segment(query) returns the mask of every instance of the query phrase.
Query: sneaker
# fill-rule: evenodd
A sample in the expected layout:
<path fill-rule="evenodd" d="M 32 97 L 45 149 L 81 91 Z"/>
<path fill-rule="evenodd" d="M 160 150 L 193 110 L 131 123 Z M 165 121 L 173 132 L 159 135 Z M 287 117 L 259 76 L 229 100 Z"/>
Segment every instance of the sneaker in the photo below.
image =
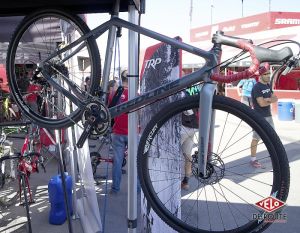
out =
<path fill-rule="evenodd" d="M 250 161 L 251 166 L 255 168 L 264 168 L 261 163 L 257 160 L 253 160 L 255 161 Z"/>
<path fill-rule="evenodd" d="M 188 189 L 189 191 L 189 186 L 188 182 L 183 180 L 181 183 L 181 187 L 182 189 L 187 191 Z"/>

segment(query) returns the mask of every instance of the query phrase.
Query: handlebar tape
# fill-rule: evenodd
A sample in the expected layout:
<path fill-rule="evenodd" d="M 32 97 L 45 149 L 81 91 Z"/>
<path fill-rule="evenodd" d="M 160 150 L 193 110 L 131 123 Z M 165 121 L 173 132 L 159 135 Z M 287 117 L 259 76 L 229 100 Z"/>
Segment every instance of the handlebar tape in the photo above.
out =
<path fill-rule="evenodd" d="M 252 62 L 251 66 L 247 70 L 230 75 L 225 76 L 218 73 L 214 73 L 211 78 L 212 80 L 225 83 L 229 83 L 235 81 L 252 77 L 258 70 L 261 75 L 267 70 L 260 69 L 260 64 L 263 62 L 280 62 L 288 59 L 294 55 L 290 47 L 286 47 L 279 50 L 273 50 L 253 45 L 251 40 L 248 40 L 236 37 L 229 36 L 225 36 L 222 32 L 218 31 L 217 33 L 213 35 L 212 42 L 220 44 L 238 48 L 249 52 Z"/>

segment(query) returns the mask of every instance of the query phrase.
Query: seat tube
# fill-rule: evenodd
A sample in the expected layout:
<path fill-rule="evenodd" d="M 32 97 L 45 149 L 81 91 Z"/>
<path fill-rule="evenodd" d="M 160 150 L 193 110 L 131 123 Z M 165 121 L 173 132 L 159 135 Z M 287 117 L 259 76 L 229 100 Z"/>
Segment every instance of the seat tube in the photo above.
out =
<path fill-rule="evenodd" d="M 200 115 L 199 120 L 199 131 L 198 152 L 199 150 L 198 157 L 198 171 L 199 171 L 198 175 L 205 177 L 206 177 L 206 168 L 208 157 L 208 149 L 212 119 L 213 113 L 212 106 L 213 96 L 216 89 L 216 84 L 210 83 L 206 83 L 202 88 L 200 93 L 199 110 Z"/>

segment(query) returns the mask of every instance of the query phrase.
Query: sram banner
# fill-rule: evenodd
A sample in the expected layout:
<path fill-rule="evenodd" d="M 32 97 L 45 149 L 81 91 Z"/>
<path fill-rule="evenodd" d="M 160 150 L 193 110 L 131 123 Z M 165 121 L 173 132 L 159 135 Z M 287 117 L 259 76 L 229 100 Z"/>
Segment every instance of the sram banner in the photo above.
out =
<path fill-rule="evenodd" d="M 226 35 L 236 36 L 240 36 L 240 35 L 252 33 L 287 27 L 298 26 L 300 25 L 300 12 L 268 12 L 251 16 L 245 17 L 239 19 L 227 21 L 216 24 L 191 29 L 190 34 L 190 38 L 191 42 L 194 42 L 206 40 L 210 40 L 213 33 L 218 30 L 224 31 Z"/>

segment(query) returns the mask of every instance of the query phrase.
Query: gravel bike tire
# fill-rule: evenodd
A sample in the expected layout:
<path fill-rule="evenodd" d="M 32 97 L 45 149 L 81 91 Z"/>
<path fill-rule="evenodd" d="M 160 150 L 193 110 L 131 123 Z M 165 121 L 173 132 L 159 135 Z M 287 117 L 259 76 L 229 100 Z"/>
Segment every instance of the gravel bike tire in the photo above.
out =
<path fill-rule="evenodd" d="M 255 111 L 235 100 L 222 96 L 214 96 L 212 107 L 215 111 L 214 138 L 209 145 L 211 149 L 209 153 L 210 159 L 206 166 L 210 175 L 207 179 L 200 176 L 197 169 L 197 156 L 193 157 L 192 164 L 192 175 L 189 180 L 189 191 L 181 189 L 181 181 L 184 175 L 183 173 L 184 159 L 181 160 L 180 141 L 175 135 L 181 135 L 185 132 L 181 124 L 181 113 L 199 107 L 199 94 L 174 102 L 164 107 L 152 118 L 145 128 L 138 147 L 137 168 L 142 189 L 145 196 L 156 214 L 164 221 L 178 232 L 189 233 L 224 232 L 228 233 L 255 232 L 261 232 L 271 224 L 264 219 L 260 221 L 256 219 L 254 214 L 264 214 L 263 210 L 259 208 L 254 204 L 271 195 L 285 203 L 288 195 L 290 179 L 289 167 L 286 152 L 277 134 L 265 119 L 258 115 Z M 251 168 L 250 163 L 250 145 L 252 138 L 253 130 L 255 130 L 261 138 L 258 148 L 257 158 L 266 168 Z M 197 135 L 194 139 L 197 148 Z M 281 208 L 274 212 L 279 213 Z"/>
<path fill-rule="evenodd" d="M 63 48 L 68 44 L 72 43 L 78 36 L 88 33 L 90 30 L 84 21 L 78 16 L 59 9 L 43 9 L 35 12 L 25 17 L 18 26 L 12 36 L 9 44 L 6 63 L 8 79 L 12 95 L 23 113 L 31 120 L 42 127 L 56 129 L 66 127 L 73 125 L 80 120 L 83 109 L 79 107 L 67 97 L 53 87 L 40 72 L 33 80 L 42 85 L 47 85 L 52 92 L 51 107 L 57 116 L 52 118 L 42 115 L 32 104 L 28 104 L 30 100 L 23 98 L 24 94 L 28 94 L 28 79 L 24 75 L 25 69 L 28 67 L 36 68 L 38 64 L 59 48 Z M 73 52 L 78 49 L 78 53 L 74 54 L 67 59 L 68 55 L 72 53 L 71 49 L 66 51 L 62 55 L 57 55 L 48 61 L 43 63 L 43 71 L 48 73 L 52 79 L 59 83 L 61 87 L 76 95 L 76 92 L 70 90 L 71 85 L 76 86 L 78 91 L 83 94 L 82 100 L 87 99 L 99 87 L 100 83 L 101 66 L 100 57 L 96 41 L 94 36 L 90 36 L 81 44 L 73 48 Z M 85 92 L 83 82 L 88 75 L 91 81 L 90 86 Z M 68 84 L 63 78 L 73 81 L 73 84 Z M 70 112 L 66 114 L 66 105 L 70 106 Z M 26 64 L 25 68 L 18 64 Z"/>

